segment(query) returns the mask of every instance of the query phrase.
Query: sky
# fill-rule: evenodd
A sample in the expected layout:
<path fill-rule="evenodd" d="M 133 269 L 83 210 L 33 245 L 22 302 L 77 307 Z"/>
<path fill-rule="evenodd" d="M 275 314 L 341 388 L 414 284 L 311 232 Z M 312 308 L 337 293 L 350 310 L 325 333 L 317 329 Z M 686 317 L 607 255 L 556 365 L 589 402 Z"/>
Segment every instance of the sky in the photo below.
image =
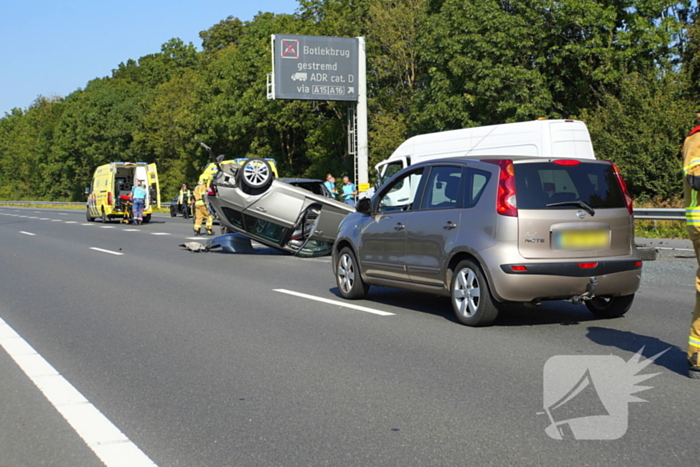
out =
<path fill-rule="evenodd" d="M 80 88 L 84 88 L 91 79 L 108 76 L 122 62 L 159 52 L 162 44 L 175 37 L 182 39 L 185 44 L 191 42 L 201 51 L 201 40 L 198 34 L 231 15 L 245 21 L 252 20 L 259 12 L 294 13 L 299 6 L 297 0 L 124 0 L 114 2 L 91 0 L 10 0 L 3 2 L 0 17 L 0 118 L 15 108 L 27 109 L 37 97 L 66 96 Z"/>

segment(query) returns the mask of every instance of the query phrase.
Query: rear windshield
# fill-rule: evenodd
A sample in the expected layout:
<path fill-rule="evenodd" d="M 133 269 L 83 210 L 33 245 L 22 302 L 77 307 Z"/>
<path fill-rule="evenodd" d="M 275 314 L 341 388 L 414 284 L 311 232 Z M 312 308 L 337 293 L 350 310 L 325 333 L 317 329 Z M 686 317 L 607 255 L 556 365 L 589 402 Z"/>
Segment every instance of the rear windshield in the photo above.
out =
<path fill-rule="evenodd" d="M 551 206 L 555 204 L 576 201 L 582 201 L 594 209 L 605 208 L 625 208 L 624 197 L 614 172 L 610 164 L 592 163 L 582 163 L 570 166 L 564 166 L 549 162 L 515 164 L 516 192 L 517 205 L 518 209 L 578 209 L 574 204 L 568 205 Z"/>

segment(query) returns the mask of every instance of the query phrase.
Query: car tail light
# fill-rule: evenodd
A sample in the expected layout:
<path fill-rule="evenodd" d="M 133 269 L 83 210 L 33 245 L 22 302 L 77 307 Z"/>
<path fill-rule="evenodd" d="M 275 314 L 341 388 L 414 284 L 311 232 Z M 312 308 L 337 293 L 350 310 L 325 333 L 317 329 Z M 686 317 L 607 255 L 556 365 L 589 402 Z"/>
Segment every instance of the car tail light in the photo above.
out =
<path fill-rule="evenodd" d="M 642 265 L 642 261 L 636 261 L 635 263 L 635 267 L 641 267 Z"/>
<path fill-rule="evenodd" d="M 512 160 L 508 159 L 500 159 L 498 160 L 485 160 L 483 161 L 498 165 L 501 169 L 499 174 L 497 200 L 497 212 L 501 215 L 513 217 L 518 217 L 516 194 L 515 175 Z"/>
<path fill-rule="evenodd" d="M 625 182 L 622 177 L 617 167 L 614 163 L 610 162 L 613 169 L 620 188 L 623 194 L 625 201 L 626 206 L 630 215 L 633 215 L 633 200 L 629 192 Z"/>
<path fill-rule="evenodd" d="M 107 195 L 107 205 L 110 205 L 110 207 L 113 203 L 112 197 L 112 193 L 110 192 L 108 192 Z"/>
<path fill-rule="evenodd" d="M 562 166 L 574 166 L 579 165 L 582 163 L 580 161 L 571 159 L 560 159 L 552 161 L 553 163 Z"/>
<path fill-rule="evenodd" d="M 512 265 L 510 266 L 512 270 L 518 272 L 522 272 L 527 271 L 527 267 L 523 265 Z"/>
<path fill-rule="evenodd" d="M 596 262 L 585 262 L 583 263 L 578 263 L 578 266 L 583 269 L 590 269 L 594 268 L 598 266 L 598 263 Z"/>

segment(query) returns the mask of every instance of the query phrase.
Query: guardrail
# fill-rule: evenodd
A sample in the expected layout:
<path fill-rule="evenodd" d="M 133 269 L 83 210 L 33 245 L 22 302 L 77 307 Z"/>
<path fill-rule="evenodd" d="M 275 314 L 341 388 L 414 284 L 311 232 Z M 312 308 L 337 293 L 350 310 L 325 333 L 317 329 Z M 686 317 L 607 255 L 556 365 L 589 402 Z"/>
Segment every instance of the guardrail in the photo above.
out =
<path fill-rule="evenodd" d="M 685 208 L 634 208 L 634 215 L 635 219 L 646 220 L 685 220 Z"/>
<path fill-rule="evenodd" d="M 646 220 L 685 220 L 685 208 L 634 208 L 634 215 L 635 219 Z M 54 205 L 58 206 L 65 205 L 72 205 L 74 206 L 85 205 L 85 202 L 62 202 L 40 201 L 0 201 L 0 204 L 18 204 L 41 205 Z M 165 208 L 169 208 L 172 203 L 168 202 L 169 203 L 161 203 L 161 207 Z"/>
<path fill-rule="evenodd" d="M 35 205 L 70 206 L 85 206 L 87 202 L 64 202 L 42 201 L 0 201 L 0 204 L 20 204 Z M 171 202 L 161 203 L 161 208 L 169 208 L 172 203 Z"/>

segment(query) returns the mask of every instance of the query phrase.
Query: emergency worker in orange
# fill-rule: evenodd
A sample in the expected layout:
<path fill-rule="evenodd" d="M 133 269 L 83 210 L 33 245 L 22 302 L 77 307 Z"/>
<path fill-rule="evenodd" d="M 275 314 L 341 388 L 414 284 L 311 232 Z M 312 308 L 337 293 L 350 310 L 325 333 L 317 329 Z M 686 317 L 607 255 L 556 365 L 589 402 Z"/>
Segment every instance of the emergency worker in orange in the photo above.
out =
<path fill-rule="evenodd" d="M 213 235 L 212 227 L 213 225 L 213 218 L 206 205 L 206 198 L 207 188 L 203 181 L 199 181 L 197 186 L 193 192 L 193 196 L 195 200 L 195 217 L 194 228 L 195 236 L 199 236 L 203 220 L 206 218 L 206 231 L 207 235 Z"/>
<path fill-rule="evenodd" d="M 686 225 L 690 240 L 692 241 L 698 266 L 696 274 L 696 285 L 695 304 L 690 329 L 687 355 L 689 368 L 689 378 L 700 379 L 700 125 L 697 125 L 686 138 L 681 149 L 683 160 L 683 169 L 684 175 L 683 179 L 684 197 L 686 212 Z M 700 124 L 700 112 L 698 112 L 697 119 Z"/>

